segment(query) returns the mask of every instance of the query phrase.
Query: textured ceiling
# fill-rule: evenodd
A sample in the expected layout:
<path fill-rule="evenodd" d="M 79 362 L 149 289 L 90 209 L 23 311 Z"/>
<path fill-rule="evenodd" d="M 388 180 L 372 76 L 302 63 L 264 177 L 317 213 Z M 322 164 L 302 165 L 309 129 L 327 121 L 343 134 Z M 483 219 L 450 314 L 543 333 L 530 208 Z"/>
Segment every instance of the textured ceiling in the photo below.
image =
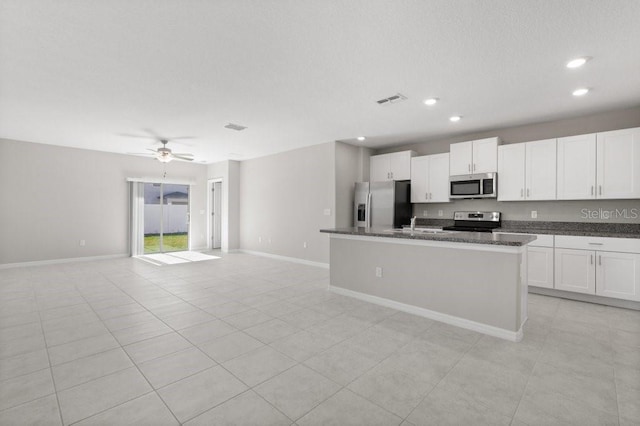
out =
<path fill-rule="evenodd" d="M 170 148 L 194 153 L 198 161 L 213 162 L 229 158 L 244 159 L 335 140 L 353 143 L 358 135 L 368 136 L 363 145 L 377 147 L 640 105 L 640 0 L 573 0 L 551 1 L 511 0 L 394 1 L 368 0 L 83 0 L 0 0 L 0 137 L 19 140 L 124 153 L 154 148 L 152 141 L 121 136 L 150 129 L 164 136 L 194 136 Z M 594 57 L 583 69 L 569 70 L 564 65 L 571 58 L 583 55 Z M 405 102 L 383 107 L 374 101 L 400 92 L 409 98 Z M 570 95 L 579 86 L 591 87 L 593 91 L 581 99 Z M 229 121 L 249 127 L 241 133 L 223 128 Z M 421 102 L 432 95 L 442 100 L 431 108 Z M 447 121 L 452 114 L 464 115 L 458 124 Z"/>

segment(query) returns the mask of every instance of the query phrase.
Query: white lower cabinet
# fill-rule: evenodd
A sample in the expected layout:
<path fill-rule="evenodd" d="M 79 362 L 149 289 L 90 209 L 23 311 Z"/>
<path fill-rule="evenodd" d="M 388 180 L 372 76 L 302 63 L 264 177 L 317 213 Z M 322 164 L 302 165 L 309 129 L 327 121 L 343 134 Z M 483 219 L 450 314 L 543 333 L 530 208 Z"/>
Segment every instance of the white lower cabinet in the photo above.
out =
<path fill-rule="evenodd" d="M 636 301 L 640 301 L 640 240 L 636 239 L 563 236 L 556 236 L 555 261 L 555 285 L 556 289 Z"/>
<path fill-rule="evenodd" d="M 528 247 L 528 285 L 531 286 L 547 288 L 554 288 L 554 249 L 549 247 Z"/>
<path fill-rule="evenodd" d="M 595 252 L 582 250 L 555 248 L 555 288 L 561 290 L 577 292 L 589 294 L 595 294 L 595 267 L 594 260 Z"/>
<path fill-rule="evenodd" d="M 640 254 L 628 253 L 600 252 L 596 252 L 597 261 L 596 264 L 596 294 L 602 296 L 626 299 L 631 300 L 640 301 Z"/>

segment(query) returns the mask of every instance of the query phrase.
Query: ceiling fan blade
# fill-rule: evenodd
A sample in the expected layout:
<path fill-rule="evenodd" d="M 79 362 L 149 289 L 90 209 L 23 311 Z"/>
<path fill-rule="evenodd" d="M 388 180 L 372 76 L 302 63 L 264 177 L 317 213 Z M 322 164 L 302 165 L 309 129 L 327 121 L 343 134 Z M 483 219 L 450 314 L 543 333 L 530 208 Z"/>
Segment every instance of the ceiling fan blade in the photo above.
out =
<path fill-rule="evenodd" d="M 119 136 L 129 137 L 136 138 L 152 139 L 156 139 L 156 138 L 151 136 L 145 135 L 141 135 L 125 133 L 118 133 Z"/>
<path fill-rule="evenodd" d="M 146 149 L 149 151 L 157 154 L 158 152 L 157 150 L 149 148 Z"/>
<path fill-rule="evenodd" d="M 171 153 L 175 156 L 180 156 L 193 157 L 194 155 L 190 153 Z"/>
<path fill-rule="evenodd" d="M 136 153 L 128 152 L 125 154 L 130 155 L 143 156 L 147 157 L 151 157 L 155 156 L 153 154 L 145 153 Z"/>
<path fill-rule="evenodd" d="M 181 155 L 172 154 L 173 159 L 174 158 L 183 160 L 188 161 L 193 161 L 193 158 L 185 157 Z"/>

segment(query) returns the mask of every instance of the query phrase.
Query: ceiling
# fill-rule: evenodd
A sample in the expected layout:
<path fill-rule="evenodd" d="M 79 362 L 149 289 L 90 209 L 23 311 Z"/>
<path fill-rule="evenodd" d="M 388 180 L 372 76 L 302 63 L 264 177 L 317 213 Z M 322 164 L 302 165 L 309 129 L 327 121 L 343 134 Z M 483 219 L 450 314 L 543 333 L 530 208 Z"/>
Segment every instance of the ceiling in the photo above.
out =
<path fill-rule="evenodd" d="M 150 140 L 125 136 L 121 134 L 144 134 L 146 128 L 166 137 L 194 136 L 168 145 L 176 151 L 195 153 L 196 161 L 208 163 L 228 159 L 245 159 L 335 140 L 378 147 L 580 115 L 640 105 L 640 2 L 636 0 L 574 0 L 552 1 L 510 0 L 405 1 L 371 0 L 85 0 L 0 0 L 0 138 L 124 153 L 158 147 Z M 582 55 L 593 57 L 582 69 L 566 69 L 566 61 Z M 398 93 L 406 95 L 407 101 L 381 107 L 375 101 Z M 579 99 L 570 93 L 583 85 L 593 90 Z M 223 128 L 230 122 L 249 127 L 240 132 Z M 442 101 L 428 108 L 422 101 L 433 95 Z M 447 118 L 458 113 L 464 118 L 453 124 Z M 362 134 L 368 138 L 361 143 L 354 139 Z"/>

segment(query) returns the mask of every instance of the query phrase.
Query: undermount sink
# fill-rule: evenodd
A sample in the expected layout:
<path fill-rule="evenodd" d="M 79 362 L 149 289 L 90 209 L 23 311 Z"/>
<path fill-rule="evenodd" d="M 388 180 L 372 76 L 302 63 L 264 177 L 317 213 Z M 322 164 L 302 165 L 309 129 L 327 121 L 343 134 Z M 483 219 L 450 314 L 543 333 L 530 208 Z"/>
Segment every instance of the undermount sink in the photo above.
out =
<path fill-rule="evenodd" d="M 396 228 L 388 230 L 388 231 L 392 232 L 405 233 L 415 233 L 432 234 L 449 233 L 452 231 L 445 231 L 441 229 L 433 228 L 420 228 L 418 227 L 413 230 L 412 229 L 407 227 L 408 228 Z"/>

